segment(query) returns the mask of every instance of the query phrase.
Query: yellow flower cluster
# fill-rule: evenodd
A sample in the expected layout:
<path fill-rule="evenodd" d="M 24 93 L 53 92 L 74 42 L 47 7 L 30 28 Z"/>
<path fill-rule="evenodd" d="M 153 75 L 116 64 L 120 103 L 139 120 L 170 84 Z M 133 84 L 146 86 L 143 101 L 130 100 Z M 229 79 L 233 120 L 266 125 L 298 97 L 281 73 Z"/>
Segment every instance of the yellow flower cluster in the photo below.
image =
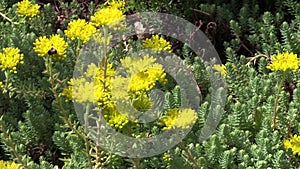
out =
<path fill-rule="evenodd" d="M 18 48 L 14 48 L 8 47 L 10 48 L 3 48 L 3 53 L 0 53 L 0 69 L 1 67 L 2 71 L 7 70 L 11 71 L 9 72 L 17 73 L 16 66 L 19 64 L 23 64 L 23 54 L 20 54 L 20 50 Z"/>
<path fill-rule="evenodd" d="M 267 66 L 267 68 L 273 71 L 283 71 L 283 72 L 291 70 L 293 71 L 297 71 L 300 65 L 300 61 L 296 54 L 287 52 L 283 53 L 278 53 L 277 55 L 273 55 L 271 56 L 272 62 L 271 64 Z"/>
<path fill-rule="evenodd" d="M 29 1 L 29 0 L 24 0 L 22 1 L 17 3 L 18 7 L 17 9 L 17 13 L 21 16 L 27 16 L 31 18 L 32 18 L 40 13 L 39 8 L 41 7 L 37 4 L 34 4 Z"/>
<path fill-rule="evenodd" d="M 147 49 L 151 49 L 155 52 L 165 51 L 168 52 L 172 52 L 171 46 L 172 47 L 171 43 L 167 41 L 163 38 L 158 36 L 159 35 L 153 35 L 150 40 L 148 37 L 143 43 L 142 48 Z"/>
<path fill-rule="evenodd" d="M 51 35 L 49 39 L 45 36 L 40 37 L 34 42 L 35 48 L 34 46 L 34 51 L 38 53 L 38 56 L 45 57 L 45 56 L 49 56 L 54 59 L 57 60 L 64 60 L 66 57 L 66 50 L 68 46 L 68 44 L 60 35 L 56 34 L 55 35 Z"/>
<path fill-rule="evenodd" d="M 109 46 L 112 38 L 114 37 L 110 34 L 106 35 L 107 36 L 103 35 L 104 34 L 100 31 L 98 31 L 93 35 L 92 40 L 97 43 L 102 45 Z"/>
<path fill-rule="evenodd" d="M 72 78 L 68 83 L 69 86 L 63 90 L 62 95 L 66 97 L 67 99 L 66 101 L 72 100 L 72 99 L 76 102 L 81 103 L 88 102 L 92 103 L 96 103 L 100 106 L 108 108 L 112 108 L 113 107 L 113 103 L 111 99 L 111 79 L 114 75 L 114 69 L 113 69 L 111 64 L 108 65 L 105 73 L 106 77 L 105 84 L 104 83 L 104 70 L 98 67 L 94 64 L 90 64 L 87 69 L 85 73 L 84 77 L 78 78 Z"/>
<path fill-rule="evenodd" d="M 145 91 L 147 92 L 154 88 L 157 81 L 164 82 L 166 75 L 163 70 L 164 69 L 158 68 L 148 68 L 136 74 L 131 78 L 128 86 L 128 90 L 131 92 L 137 93 L 135 92 Z"/>
<path fill-rule="evenodd" d="M 115 109 L 111 109 L 110 112 L 103 116 L 107 119 L 108 119 L 108 124 L 112 127 L 113 127 L 121 129 L 130 121 L 126 118 L 127 117 L 121 114 Z"/>
<path fill-rule="evenodd" d="M 96 103 L 100 107 L 104 108 L 102 113 L 107 120 L 110 126 L 118 128 L 123 128 L 129 121 L 123 113 L 128 113 L 126 112 L 119 113 L 115 105 L 115 101 L 121 99 L 121 101 L 130 101 L 137 110 L 148 110 L 151 106 L 151 102 L 146 93 L 153 88 L 157 81 L 164 83 L 166 82 L 166 75 L 163 70 L 163 66 L 159 64 L 155 63 L 156 59 L 147 55 L 142 58 L 138 57 L 127 57 L 121 60 L 122 65 L 122 69 L 128 73 L 128 77 L 117 76 L 112 64 L 108 64 L 106 68 L 103 66 L 98 67 L 94 64 L 89 65 L 83 78 L 74 78 L 69 81 L 70 86 L 63 91 L 62 95 L 79 103 L 88 102 Z M 112 88 L 114 88 L 114 92 L 112 95 Z"/>
<path fill-rule="evenodd" d="M 147 97 L 147 93 L 146 92 L 142 92 L 144 93 L 140 93 L 139 95 L 132 95 L 131 97 L 133 100 L 133 105 L 136 109 L 140 111 L 144 111 L 150 109 L 152 105 L 152 103 L 148 96 Z"/>
<path fill-rule="evenodd" d="M 137 57 L 139 56 L 127 57 L 121 60 L 122 67 L 130 76 L 128 87 L 127 87 L 129 92 L 132 92 L 138 94 L 142 91 L 147 92 L 154 88 L 156 83 L 157 82 L 164 83 L 162 84 L 166 83 L 166 74 L 163 69 L 163 67 L 161 64 L 155 63 L 156 59 L 153 57 L 148 56 L 150 55 L 146 55 L 142 57 L 144 58 Z"/>
<path fill-rule="evenodd" d="M 76 19 L 78 20 L 74 20 L 69 23 L 68 26 L 67 30 L 65 30 L 65 32 L 66 36 L 72 40 L 78 39 L 82 41 L 84 42 L 82 43 L 86 43 L 90 38 L 96 31 L 96 28 L 92 25 L 94 24 L 90 23 L 87 22 L 83 19 Z"/>
<path fill-rule="evenodd" d="M 117 0 L 112 0 L 108 2 L 109 6 L 117 8 L 123 10 L 125 6 L 125 1 L 123 0 L 119 0 L 115 1 Z"/>
<path fill-rule="evenodd" d="M 0 89 L 4 88 L 3 82 L 0 81 Z"/>
<path fill-rule="evenodd" d="M 121 26 L 120 23 L 125 19 L 125 15 L 123 15 L 123 13 L 122 9 L 123 9 L 125 5 L 125 1 L 123 0 L 116 1 L 114 0 L 110 2 L 109 2 L 107 7 L 103 8 L 98 11 L 92 16 L 91 17 L 91 22 L 93 22 L 96 27 L 100 27 L 105 25 L 110 27 L 111 28 L 119 26 Z"/>
<path fill-rule="evenodd" d="M 79 103 L 90 102 L 94 103 L 95 101 L 94 97 L 94 93 L 93 89 L 94 85 L 92 82 L 88 82 L 85 78 L 72 78 L 68 83 L 69 86 L 63 90 L 62 96 L 64 96 L 67 98 L 66 102 L 67 101 L 74 99 L 74 101 Z"/>
<path fill-rule="evenodd" d="M 5 161 L 0 160 L 0 169 L 22 169 L 22 167 L 20 165 L 13 162 Z"/>
<path fill-rule="evenodd" d="M 122 128 L 127 124 L 129 120 L 123 115 L 118 112 L 112 100 L 111 91 L 111 87 L 112 79 L 115 75 L 115 71 L 110 63 L 107 66 L 106 71 L 104 71 L 104 67 L 98 67 L 94 64 L 90 64 L 87 69 L 84 77 L 80 78 L 73 78 L 68 82 L 69 86 L 63 90 L 62 95 L 66 97 L 68 101 L 73 99 L 76 102 L 80 103 L 84 103 L 88 102 L 97 104 L 100 107 L 104 108 L 102 113 L 103 113 L 110 126 L 118 128 Z"/>
<path fill-rule="evenodd" d="M 164 153 L 162 159 L 164 160 L 162 161 L 168 162 L 172 160 L 172 158 L 170 154 L 168 153 Z"/>
<path fill-rule="evenodd" d="M 213 66 L 213 70 L 214 69 L 218 72 L 224 77 L 226 77 L 227 73 L 226 70 L 226 66 L 222 64 L 220 65 L 221 64 L 216 64 Z"/>
<path fill-rule="evenodd" d="M 156 59 L 148 55 L 144 55 L 143 57 L 136 56 L 128 57 L 121 59 L 121 65 L 120 71 L 128 75 L 126 77 L 119 75 L 112 79 L 112 100 L 116 101 L 120 100 L 124 102 L 129 102 L 128 104 L 132 105 L 136 110 L 143 111 L 147 110 L 152 107 L 152 103 L 147 93 L 152 90 L 155 86 L 157 82 L 164 84 L 167 82 L 166 75 L 161 64 L 155 63 Z"/>
<path fill-rule="evenodd" d="M 65 87 L 63 90 L 61 94 L 61 96 L 64 96 L 66 98 L 65 101 L 66 102 L 72 101 L 75 97 L 73 96 L 72 91 L 72 87 L 74 82 L 73 81 L 74 79 L 73 78 L 71 79 L 67 82 L 68 86 L 69 87 Z"/>
<path fill-rule="evenodd" d="M 105 68 L 103 67 L 102 67 L 96 72 L 95 79 L 95 85 L 94 89 L 95 93 L 95 98 L 99 106 L 112 107 L 114 106 L 112 99 L 111 92 L 111 81 L 115 74 L 115 70 L 113 69 L 112 64 L 108 64 L 106 68 L 106 73 L 104 70 Z"/>
<path fill-rule="evenodd" d="M 165 114 L 167 115 L 161 119 L 162 123 L 166 126 L 162 129 L 165 130 L 169 130 L 173 128 L 179 128 L 186 129 L 190 127 L 196 122 L 197 118 L 197 114 L 194 110 L 190 109 L 184 109 L 180 110 L 176 108 L 171 110 Z"/>
<path fill-rule="evenodd" d="M 300 154 L 300 136 L 296 135 L 292 136 L 291 134 L 291 138 L 288 140 L 285 139 L 283 142 L 285 148 L 288 152 L 288 149 L 291 149 L 294 155 L 298 154 L 299 156 Z"/>

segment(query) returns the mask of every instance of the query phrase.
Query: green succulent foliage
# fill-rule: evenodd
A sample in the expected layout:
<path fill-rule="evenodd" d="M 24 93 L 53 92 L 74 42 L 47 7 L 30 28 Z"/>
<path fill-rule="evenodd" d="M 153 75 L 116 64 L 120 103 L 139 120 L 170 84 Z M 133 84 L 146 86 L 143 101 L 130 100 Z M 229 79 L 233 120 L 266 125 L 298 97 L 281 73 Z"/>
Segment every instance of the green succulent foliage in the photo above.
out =
<path fill-rule="evenodd" d="M 140 1 L 131 1 L 126 9 L 137 11 L 151 11 L 168 12 L 192 20 L 199 17 L 205 22 L 216 21 L 218 36 L 222 29 L 230 28 L 231 33 L 229 41 L 224 44 L 226 58 L 226 88 L 219 88 L 215 90 L 213 83 L 218 74 L 210 73 L 211 69 L 185 45 L 175 51 L 183 60 L 182 65 L 190 67 L 196 82 L 200 88 L 202 96 L 198 110 L 198 120 L 181 144 L 167 151 L 171 158 L 166 160 L 163 154 L 143 159 L 128 159 L 105 151 L 101 152 L 101 167 L 113 169 L 135 167 L 145 168 L 190 169 L 195 168 L 194 160 L 202 168 L 238 169 L 277 168 L 300 168 L 299 156 L 293 154 L 292 150 L 285 150 L 282 140 L 289 138 L 289 134 L 299 134 L 300 128 L 299 118 L 300 104 L 300 70 L 288 73 L 287 78 L 281 86 L 282 73 L 269 71 L 266 67 L 270 62 L 269 56 L 280 52 L 289 51 L 300 55 L 300 4 L 294 0 L 256 2 L 251 0 L 202 1 L 173 1 L 169 0 L 157 1 Z M 17 1 L 0 1 L 0 12 L 11 18 L 12 22 L 0 16 L 0 50 L 5 47 L 18 47 L 24 54 L 24 64 L 18 66 L 18 73 L 10 77 L 9 91 L 0 94 L 1 135 L 1 148 L 0 159 L 22 161 L 32 169 L 81 168 L 85 169 L 89 166 L 85 140 L 69 128 L 60 112 L 60 106 L 65 107 L 67 117 L 77 131 L 84 133 L 82 127 L 76 118 L 72 103 L 54 101 L 55 97 L 50 89 L 49 76 L 45 70 L 44 60 L 33 51 L 33 43 L 37 37 L 57 33 L 63 35 L 63 30 L 56 27 L 65 28 L 70 20 L 87 17 L 94 13 L 96 5 L 92 1 L 89 5 L 87 13 L 82 12 L 80 4 L 75 1 L 69 3 L 60 1 L 62 10 L 68 14 L 67 18 L 60 23 L 56 22 L 56 13 L 51 4 L 45 4 L 40 17 L 31 19 L 18 17 L 15 13 Z M 55 78 L 64 80 L 57 81 L 54 88 L 60 93 L 67 82 L 72 76 L 78 42 L 69 41 L 68 56 L 66 60 L 53 64 Z M 183 90 L 174 82 L 173 86 L 161 87 L 166 91 L 164 112 L 181 107 Z M 110 61 L 117 65 L 119 59 L 125 56 L 123 49 L 124 45 L 120 43 L 110 54 L 116 56 Z M 134 134 L 140 136 L 155 134 L 162 132 L 158 127 L 154 127 L 150 124 L 136 129 L 132 127 L 133 133 L 146 128 L 150 133 Z M 139 51 L 142 45 L 141 41 L 127 40 L 128 53 Z M 258 57 L 253 65 L 246 56 L 254 56 L 262 53 L 267 57 Z M 207 129 L 215 130 L 210 138 L 205 139 Z M 0 72 L 0 80 L 4 81 L 9 74 Z M 91 148 L 91 161 L 95 161 L 95 150 Z M 54 150 L 58 150 L 57 157 L 53 157 Z M 94 147 L 94 142 L 89 139 L 90 146 Z M 214 108 L 214 104 L 221 104 Z M 20 154 L 19 159 L 16 154 Z"/>
<path fill-rule="evenodd" d="M 7 0 L 3 0 L 2 2 L 1 0 L 0 7 L 1 11 L 2 10 L 6 9 L 10 7 L 14 4 L 18 2 L 18 0 L 11 0 L 13 1 Z"/>
<path fill-rule="evenodd" d="M 58 166 L 54 166 L 54 165 L 46 161 L 46 158 L 45 160 L 42 156 L 40 159 L 40 164 L 38 164 L 34 163 L 30 164 L 30 168 L 33 169 L 59 169 L 59 168 Z"/>
<path fill-rule="evenodd" d="M 299 26 L 300 20 L 299 14 L 298 16 L 297 14 L 294 20 L 293 19 L 291 23 L 285 22 L 282 23 L 280 33 L 281 31 L 283 42 L 283 46 L 285 50 L 289 51 L 293 51 L 296 53 L 300 53 L 300 49 L 298 43 L 299 45 L 299 36 L 300 30 Z"/>
<path fill-rule="evenodd" d="M 71 158 L 65 161 L 65 163 L 64 168 L 69 169 L 77 168 L 80 169 L 84 169 L 88 168 L 88 164 L 86 160 L 87 158 L 86 154 L 83 150 L 82 152 L 78 152 L 72 153 Z"/>
<path fill-rule="evenodd" d="M 166 111 L 170 111 L 172 109 L 176 108 L 180 108 L 182 99 L 181 96 L 180 92 L 180 88 L 179 86 L 175 86 L 175 87 L 171 92 L 167 92 L 165 95 L 165 109 Z"/>
<path fill-rule="evenodd" d="M 231 45 L 237 49 L 241 47 L 241 44 L 246 43 L 240 38 L 243 37 L 250 42 L 251 46 L 256 49 L 255 53 L 248 51 L 253 55 L 256 53 L 262 53 L 268 55 L 275 54 L 278 52 L 288 51 L 292 51 L 295 53 L 299 53 L 299 45 L 295 45 L 299 43 L 299 26 L 296 25 L 299 23 L 299 18 L 297 14 L 299 11 L 299 4 L 294 1 L 288 0 L 281 2 L 284 6 L 278 6 L 276 12 L 272 11 L 266 11 L 259 17 L 260 10 L 259 6 L 255 6 L 254 10 L 249 10 L 249 6 L 245 6 L 240 9 L 239 17 L 230 19 L 230 26 L 234 34 L 237 38 L 231 40 Z M 248 13 L 251 11 L 252 14 Z"/>
<path fill-rule="evenodd" d="M 288 129 L 288 125 L 292 125 L 292 132 L 298 130 L 298 122 L 295 122 L 296 118 L 291 119 L 289 112 L 299 111 L 294 108 L 295 100 L 289 101 L 289 97 L 286 91 L 281 91 L 278 96 L 278 103 L 279 113 L 277 117 L 277 130 L 272 129 L 275 101 L 274 93 L 282 88 L 276 86 L 278 75 L 276 72 L 268 74 L 259 74 L 251 67 L 245 66 L 246 60 L 241 57 L 237 65 L 234 58 L 226 64 L 227 68 L 227 76 L 226 78 L 229 94 L 225 108 L 225 113 L 216 133 L 208 140 L 203 143 L 204 150 L 197 152 L 203 168 L 266 168 L 270 167 L 283 168 L 297 168 L 298 164 L 292 166 L 283 147 L 282 140 L 287 137 Z M 298 84 L 293 92 L 298 92 Z M 199 112 L 203 112 L 202 107 Z M 230 48 L 227 52 L 230 53 Z M 297 76 L 298 72 L 294 74 Z M 204 153 L 202 156 L 200 152 Z"/>

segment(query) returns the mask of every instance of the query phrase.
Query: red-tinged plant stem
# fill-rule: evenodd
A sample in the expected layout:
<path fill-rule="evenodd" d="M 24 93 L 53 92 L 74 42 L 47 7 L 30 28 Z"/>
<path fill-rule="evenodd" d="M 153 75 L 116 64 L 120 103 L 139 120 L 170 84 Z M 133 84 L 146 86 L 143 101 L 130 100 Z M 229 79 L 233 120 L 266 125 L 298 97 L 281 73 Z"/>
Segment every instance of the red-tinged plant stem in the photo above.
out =
<path fill-rule="evenodd" d="M 184 150 L 184 151 L 187 155 L 187 156 L 191 161 L 194 165 L 196 169 L 201 169 L 201 168 L 192 155 L 189 151 L 185 146 L 183 142 L 180 142 L 179 145 L 182 150 Z"/>
<path fill-rule="evenodd" d="M 87 136 L 85 136 L 85 143 L 87 155 L 89 165 L 89 169 L 93 169 L 93 166 L 90 153 L 90 148 L 89 141 Z"/>

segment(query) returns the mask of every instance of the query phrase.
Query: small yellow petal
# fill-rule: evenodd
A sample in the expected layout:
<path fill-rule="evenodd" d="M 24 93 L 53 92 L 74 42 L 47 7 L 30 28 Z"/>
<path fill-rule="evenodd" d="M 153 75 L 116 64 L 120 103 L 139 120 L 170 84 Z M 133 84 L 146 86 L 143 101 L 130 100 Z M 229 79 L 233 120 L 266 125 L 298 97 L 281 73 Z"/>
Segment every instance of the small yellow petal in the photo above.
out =
<path fill-rule="evenodd" d="M 15 67 L 19 64 L 23 64 L 23 59 L 24 55 L 22 54 L 20 54 L 20 50 L 17 48 L 13 48 L 9 47 L 7 48 L 3 48 L 3 53 L 0 53 L 0 69 L 4 71 L 4 70 L 8 70 L 13 73 L 17 73 L 17 68 Z"/>
<path fill-rule="evenodd" d="M 289 71 L 296 71 L 298 70 L 300 65 L 300 61 L 296 54 L 287 52 L 283 53 L 278 53 L 277 55 L 273 55 L 271 56 L 272 62 L 271 64 L 267 66 L 267 68 L 273 71 L 284 71 L 282 72 Z"/>
<path fill-rule="evenodd" d="M 37 4 L 34 4 L 32 3 L 28 0 L 24 0 L 20 2 L 18 2 L 17 6 L 18 4 L 17 13 L 21 16 L 27 16 L 31 18 L 32 18 L 40 13 L 39 8 L 41 7 Z"/>
<path fill-rule="evenodd" d="M 150 39 L 146 38 L 148 39 L 144 40 L 142 48 L 147 49 L 151 49 L 155 52 L 165 51 L 170 52 L 172 52 L 171 46 L 172 47 L 171 43 L 167 41 L 163 38 L 158 36 L 159 35 L 153 35 Z"/>

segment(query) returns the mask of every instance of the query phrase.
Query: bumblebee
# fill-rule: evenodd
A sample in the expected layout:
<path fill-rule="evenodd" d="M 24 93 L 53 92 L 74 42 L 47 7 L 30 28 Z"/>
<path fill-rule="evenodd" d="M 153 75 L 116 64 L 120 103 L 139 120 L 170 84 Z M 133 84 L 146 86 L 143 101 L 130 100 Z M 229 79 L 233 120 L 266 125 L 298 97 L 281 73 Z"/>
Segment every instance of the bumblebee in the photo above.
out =
<path fill-rule="evenodd" d="M 53 48 L 52 48 L 48 51 L 48 55 L 53 55 L 57 54 L 57 50 Z"/>

